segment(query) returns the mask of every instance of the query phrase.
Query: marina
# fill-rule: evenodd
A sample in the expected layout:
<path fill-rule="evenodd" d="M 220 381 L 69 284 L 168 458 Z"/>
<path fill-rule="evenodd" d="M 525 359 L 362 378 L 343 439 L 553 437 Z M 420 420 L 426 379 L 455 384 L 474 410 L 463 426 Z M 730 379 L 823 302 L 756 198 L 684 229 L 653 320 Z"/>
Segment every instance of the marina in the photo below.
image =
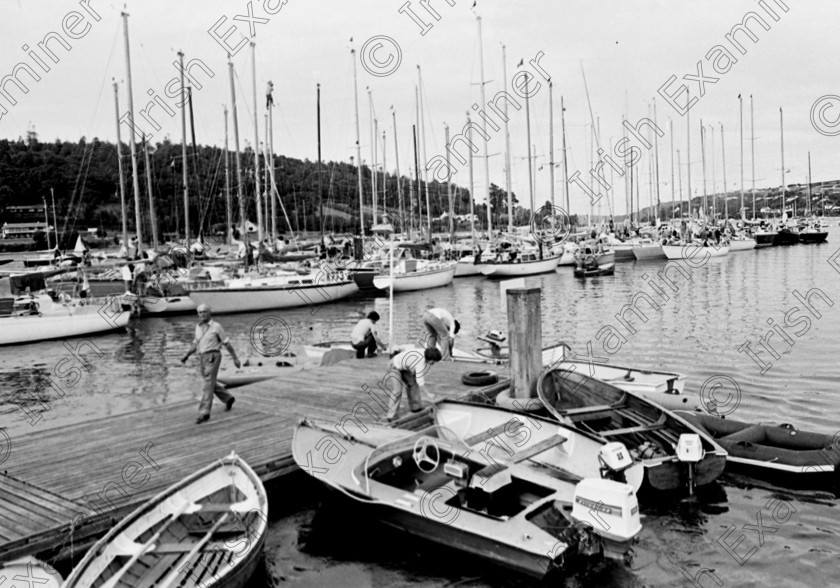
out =
<path fill-rule="evenodd" d="M 837 53 L 836 7 L 823 0 L 804 6 L 700 3 L 690 11 L 660 3 L 558 6 L 542 0 L 523 6 L 491 0 L 383 7 L 375 3 L 208 2 L 111 4 L 81 0 L 63 7 L 8 6 L 0 116 L 0 587 L 116 588 L 447 587 L 834 586 L 840 548 L 840 445 L 836 351 L 840 343 L 840 181 L 835 163 L 838 98 L 815 80 L 831 79 L 830 62 L 815 57 Z M 720 37 L 703 63 L 696 53 Z"/>

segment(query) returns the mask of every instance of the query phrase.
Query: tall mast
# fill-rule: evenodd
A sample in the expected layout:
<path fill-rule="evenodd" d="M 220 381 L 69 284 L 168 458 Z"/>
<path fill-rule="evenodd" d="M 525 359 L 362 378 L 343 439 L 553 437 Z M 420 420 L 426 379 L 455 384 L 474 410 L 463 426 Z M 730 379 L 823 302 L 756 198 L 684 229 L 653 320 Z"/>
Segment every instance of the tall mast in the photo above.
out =
<path fill-rule="evenodd" d="M 127 86 L 129 113 L 130 129 L 130 139 L 129 143 L 132 163 L 133 184 L 133 188 L 135 203 L 135 215 L 137 239 L 137 249 L 138 255 L 142 248 L 142 223 L 140 203 L 140 193 L 138 169 L 135 135 L 134 117 L 133 94 L 131 76 L 130 49 L 128 25 L 128 13 L 123 12 L 125 47 L 127 78 Z"/>
<path fill-rule="evenodd" d="M 710 135 L 711 162 L 712 176 L 712 181 L 711 185 L 712 191 L 712 198 L 711 202 L 712 212 L 712 218 L 716 221 L 716 199 L 717 195 L 716 188 L 715 160 L 714 137 L 715 134 L 713 125 L 709 125 Z"/>
<path fill-rule="evenodd" d="M 377 162 L 377 153 L 376 151 L 378 128 L 373 104 L 372 91 L 368 86 L 367 90 L 369 105 L 371 163 L 370 167 L 371 171 L 372 207 L 372 225 L 376 225 L 377 213 L 377 176 L 376 172 Z"/>
<path fill-rule="evenodd" d="M 475 244 L 476 239 L 475 222 L 475 209 L 474 186 L 473 149 L 468 149 L 469 165 L 469 183 L 470 205 L 470 221 L 472 237 Z M 467 112 L 467 126 L 469 137 L 468 141 L 471 143 L 472 132 L 470 112 Z"/>
<path fill-rule="evenodd" d="M 234 67 L 229 53 L 228 58 L 231 98 L 231 104 L 234 134 L 236 176 L 237 192 L 241 225 L 241 233 L 240 237 L 245 247 L 245 269 L 247 270 L 249 266 L 249 247 L 247 235 L 247 220 L 245 202 L 243 193 L 239 138 L 235 88 L 234 83 Z"/>
<path fill-rule="evenodd" d="M 488 230 L 488 236 L 492 241 L 492 215 L 490 195 L 489 164 L 487 124 L 486 119 L 482 116 L 482 124 L 484 144 L 484 162 L 485 190 L 487 210 Z M 481 81 L 480 89 L 482 106 L 486 104 L 485 87 L 485 78 L 483 52 L 481 17 L 477 16 L 479 40 L 480 65 Z M 529 170 L 530 168 L 530 159 L 529 161 Z"/>
<path fill-rule="evenodd" d="M 687 153 L 686 157 L 687 173 L 687 194 L 689 218 L 691 218 L 692 195 L 691 186 L 691 166 L 690 135 L 690 108 L 688 108 L 686 113 L 687 131 Z M 690 105 L 690 91 L 686 90 L 687 100 L 687 104 Z"/>
<path fill-rule="evenodd" d="M 726 171 L 725 140 L 723 124 L 721 122 L 721 138 L 722 160 L 723 188 L 724 207 L 725 211 L 724 214 L 725 220 L 729 220 L 728 203 L 726 176 Z"/>
<path fill-rule="evenodd" d="M 269 165 L 269 115 L 267 107 L 264 117 L 264 127 L 265 137 L 262 148 L 264 175 L 264 188 L 263 192 L 264 196 L 265 218 L 266 232 L 271 242 L 271 249 L 276 249 L 276 224 L 274 216 L 275 210 L 273 200 L 271 197 L 270 188 L 271 181 Z"/>
<path fill-rule="evenodd" d="M 656 181 L 655 185 L 656 193 L 656 217 L 658 220 L 660 213 L 660 208 L 661 204 L 660 199 L 660 183 L 659 168 L 658 133 L 654 131 L 655 157 L 655 177 Z M 658 129 L 657 119 L 656 104 L 655 97 L 653 101 L 654 127 Z"/>
<path fill-rule="evenodd" d="M 271 200 L 272 232 L 272 247 L 276 252 L 277 244 L 276 200 L 280 196 L 275 193 L 276 180 L 275 179 L 275 153 L 273 143 L 274 136 L 273 131 L 273 102 L 273 96 L 266 103 L 268 114 L 269 127 L 267 140 L 268 144 L 269 159 L 264 163 L 269 170 L 270 181 L 271 187 L 266 190 Z M 273 93 L 273 84 L 269 82 L 268 89 Z M 291 231 L 291 226 L 289 222 L 289 228 Z"/>
<path fill-rule="evenodd" d="M 254 162 L 255 194 L 257 214 L 258 240 L 262 244 L 264 237 L 263 222 L 261 185 L 259 167 L 259 127 L 256 77 L 256 56 L 255 51 L 256 43 L 251 40 L 252 66 L 252 90 L 254 106 L 254 143 L 253 147 L 254 155 Z"/>
<path fill-rule="evenodd" d="M 45 230 L 47 242 L 47 249 L 52 250 L 50 238 L 49 221 L 49 210 L 45 195 L 42 199 L 44 204 L 45 220 Z M 56 238 L 56 247 L 58 244 Z M 51 192 L 52 194 L 52 187 Z"/>
<path fill-rule="evenodd" d="M 145 172 L 149 205 L 149 212 L 152 230 L 152 243 L 153 249 L 157 250 L 159 245 L 154 203 L 153 197 L 152 178 L 149 151 L 149 146 L 144 136 L 143 145 Z"/>
<path fill-rule="evenodd" d="M 508 107 L 508 101 L 505 99 L 504 110 L 505 138 L 505 159 L 506 185 L 508 216 L 508 232 L 512 234 L 513 230 L 513 218 L 514 214 L 512 201 L 511 182 L 511 169 L 510 146 Z M 502 44 L 503 64 L 503 80 L 507 81 L 506 56 L 506 47 Z"/>
<path fill-rule="evenodd" d="M 232 234 L 232 212 L 231 205 L 230 182 L 230 166 L 228 128 L 228 110 L 225 104 L 224 111 L 225 145 L 224 150 L 225 172 L 225 200 L 226 222 L 226 242 L 230 245 Z"/>
<path fill-rule="evenodd" d="M 676 191 L 675 182 L 674 149 L 673 138 L 674 138 L 673 127 L 673 120 L 669 118 L 670 149 L 671 175 L 672 199 L 672 224 L 675 219 L 675 195 Z M 682 212 L 681 217 L 682 219 Z"/>
<path fill-rule="evenodd" d="M 398 152 L 398 138 L 395 109 L 391 106 L 394 132 L 395 158 L 397 187 L 398 203 L 400 219 L 401 230 L 404 235 L 406 232 L 406 219 L 404 210 L 401 175 Z"/>
<path fill-rule="evenodd" d="M 751 151 L 752 183 L 752 206 L 753 212 L 752 219 L 755 220 L 756 216 L 755 185 L 755 160 L 754 145 L 755 137 L 754 139 L 753 96 L 750 95 L 751 132 Z"/>
<path fill-rule="evenodd" d="M 323 205 L 322 178 L 321 132 L 321 120 L 320 97 L 320 82 L 316 86 L 317 133 L 318 155 L 318 186 L 319 206 L 320 230 L 320 241 L 322 252 L 325 246 L 324 235 L 324 227 L 325 223 Z"/>
<path fill-rule="evenodd" d="M 430 200 L 428 176 L 426 150 L 425 126 L 424 121 L 425 111 L 424 113 L 423 94 L 424 90 L 422 80 L 421 68 L 417 64 L 419 98 L 418 102 L 419 114 L 419 134 L 418 139 L 421 143 L 422 166 L 423 180 L 425 184 L 425 194 L 428 230 L 428 238 L 430 242 L 432 238 L 432 213 L 430 205 Z"/>
<path fill-rule="evenodd" d="M 454 224 L 454 207 L 452 189 L 452 184 L 448 178 L 447 183 L 448 206 L 449 210 L 449 221 L 450 243 L 454 242 L 454 235 L 455 231 Z M 450 133 L 449 125 L 445 125 L 445 144 L 449 146 Z M 446 155 L 447 167 L 449 170 L 450 160 L 450 152 L 448 149 Z"/>
<path fill-rule="evenodd" d="M 705 140 L 705 128 L 701 118 L 700 120 L 701 142 L 701 160 L 702 166 L 703 188 L 703 212 L 704 220 L 708 213 L 707 185 L 706 178 Z"/>
<path fill-rule="evenodd" d="M 420 137 L 418 135 L 413 137 L 414 143 L 415 175 L 417 179 L 416 189 L 417 207 L 419 220 L 418 225 L 418 233 L 422 235 L 423 231 L 422 198 L 422 185 L 420 182 L 419 159 L 419 143 Z M 419 128 L 420 122 L 419 93 L 419 87 L 415 84 L 415 133 L 417 133 Z"/>
<path fill-rule="evenodd" d="M 741 94 L 738 95 L 739 103 L 739 124 L 740 146 L 740 213 L 744 219 L 745 217 L 744 202 L 744 171 L 743 132 L 743 103 Z"/>
<path fill-rule="evenodd" d="M 358 188 L 359 200 L 360 220 L 360 236 L 364 236 L 364 222 L 363 199 L 363 192 L 362 169 L 360 140 L 359 119 L 358 87 L 357 72 L 357 66 L 355 58 L 355 49 L 351 49 L 351 55 L 353 63 L 354 79 L 355 118 L 356 136 L 356 152 L 357 166 Z"/>
<path fill-rule="evenodd" d="M 124 173 L 121 149 L 121 136 L 119 103 L 118 92 L 118 83 L 114 81 L 114 90 L 116 114 L 117 119 L 116 123 L 117 137 L 117 150 L 121 209 L 122 231 L 123 242 L 126 248 L 126 256 L 129 257 L 129 247 L 126 208 L 124 180 Z"/>
<path fill-rule="evenodd" d="M 420 174 L 419 163 L 419 154 L 418 137 L 416 125 L 413 125 L 412 129 L 413 133 L 414 160 L 415 166 L 415 177 L 416 183 L 415 191 L 418 207 L 418 211 L 421 207 L 421 203 L 422 199 L 421 192 Z M 418 226 L 419 230 L 422 231 L 422 219 Z"/>
<path fill-rule="evenodd" d="M 550 138 L 549 155 L 550 189 L 550 195 L 552 207 L 552 217 L 553 217 L 555 206 L 555 195 L 554 162 L 554 136 L 553 131 L 554 127 L 553 108 L 553 82 L 549 79 L 549 130 Z"/>
<path fill-rule="evenodd" d="M 525 79 L 525 87 L 524 91 L 525 95 L 526 117 L 526 130 L 528 146 L 527 145 L 529 178 L 529 193 L 531 213 L 535 213 L 534 190 L 533 183 L 532 162 L 532 151 L 530 125 L 530 115 L 529 100 L 528 96 L 529 92 L 528 87 L 528 77 L 526 74 Z M 489 199 L 488 201 L 488 216 L 489 214 Z M 548 87 L 552 87 L 550 83 Z"/>
<path fill-rule="evenodd" d="M 811 210 L 811 165 L 810 150 L 808 153 L 808 211 L 807 213 L 810 217 L 812 213 Z"/>
<path fill-rule="evenodd" d="M 187 86 L 187 96 L 189 108 L 190 131 L 194 164 L 197 170 L 198 166 L 197 153 L 198 153 L 195 136 L 194 119 L 192 96 L 192 90 L 191 86 Z M 201 230 L 200 223 L 197 233 L 197 238 L 199 235 Z"/>
<path fill-rule="evenodd" d="M 782 213 L 786 213 L 786 189 L 785 174 L 784 151 L 784 141 L 783 118 L 783 111 L 780 106 L 780 123 L 781 145 L 781 186 L 782 208 Z"/>
<path fill-rule="evenodd" d="M 188 167 L 187 150 L 186 123 L 186 103 L 181 110 L 182 134 L 182 182 L 184 211 L 185 233 L 185 247 L 189 249 L 190 230 L 189 213 Z M 184 76 L 184 54 L 180 50 L 178 54 L 180 63 L 180 83 L 181 95 L 185 97 Z"/>
<path fill-rule="evenodd" d="M 683 203 L 682 180 L 681 170 L 680 151 L 679 149 L 676 150 L 677 160 L 677 168 L 679 188 L 680 202 L 680 211 L 681 221 L 684 220 Z"/>
<path fill-rule="evenodd" d="M 55 235 L 56 249 L 59 245 L 59 235 L 57 225 L 56 210 L 54 194 L 54 190 L 51 186 L 50 193 L 51 191 L 51 199 L 53 216 L 53 220 Z"/>
<path fill-rule="evenodd" d="M 383 122 L 382 141 L 382 205 L 383 215 L 387 210 L 387 170 L 386 139 L 385 122 Z"/>
<path fill-rule="evenodd" d="M 571 214 L 570 203 L 570 197 L 568 183 L 568 174 L 567 159 L 566 144 L 565 121 L 565 110 L 563 97 L 561 95 L 561 119 L 562 141 L 563 163 L 564 186 L 566 213 L 570 218 Z"/>

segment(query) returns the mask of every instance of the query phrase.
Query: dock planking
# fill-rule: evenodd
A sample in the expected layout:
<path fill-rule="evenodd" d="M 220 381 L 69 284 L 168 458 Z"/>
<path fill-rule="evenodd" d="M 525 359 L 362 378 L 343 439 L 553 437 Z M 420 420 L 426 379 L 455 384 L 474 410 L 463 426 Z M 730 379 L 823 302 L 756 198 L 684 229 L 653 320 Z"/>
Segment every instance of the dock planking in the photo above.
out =
<path fill-rule="evenodd" d="M 263 481 L 276 480 L 296 470 L 290 449 L 296 421 L 305 416 L 345 425 L 351 431 L 355 425 L 343 418 L 350 415 L 364 423 L 384 423 L 386 395 L 380 390 L 394 387 L 393 376 L 386 378 L 388 359 L 380 358 L 344 361 L 331 366 L 296 369 L 278 377 L 232 390 L 237 399 L 234 408 L 227 413 L 220 402 L 215 402 L 211 420 L 200 425 L 194 423 L 199 402 L 180 402 L 35 432 L 15 439 L 14 450 L 4 464 L 0 480 L 0 562 L 31 554 L 59 553 L 59 559 L 66 555 L 67 544 L 78 545 L 102 534 L 139 505 L 186 476 L 234 451 L 247 461 Z M 467 363 L 439 362 L 428 371 L 426 389 L 437 398 L 461 398 L 479 390 L 461 383 L 462 374 L 485 368 Z M 414 428 L 428 422 L 428 412 L 407 416 L 408 402 L 403 397 L 399 426 Z M 379 390 L 377 402 L 369 392 Z"/>

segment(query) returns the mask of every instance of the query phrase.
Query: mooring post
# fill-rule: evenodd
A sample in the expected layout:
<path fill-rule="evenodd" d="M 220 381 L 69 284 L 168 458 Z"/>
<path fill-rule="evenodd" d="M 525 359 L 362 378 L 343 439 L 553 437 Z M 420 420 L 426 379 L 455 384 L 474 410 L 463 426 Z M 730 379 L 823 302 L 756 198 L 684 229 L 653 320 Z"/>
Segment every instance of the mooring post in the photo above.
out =
<path fill-rule="evenodd" d="M 536 388 L 541 369 L 542 342 L 541 333 L 541 288 L 517 288 L 506 290 L 507 300 L 508 329 L 510 340 L 510 378 L 512 389 L 511 398 L 528 399 L 538 397 Z"/>

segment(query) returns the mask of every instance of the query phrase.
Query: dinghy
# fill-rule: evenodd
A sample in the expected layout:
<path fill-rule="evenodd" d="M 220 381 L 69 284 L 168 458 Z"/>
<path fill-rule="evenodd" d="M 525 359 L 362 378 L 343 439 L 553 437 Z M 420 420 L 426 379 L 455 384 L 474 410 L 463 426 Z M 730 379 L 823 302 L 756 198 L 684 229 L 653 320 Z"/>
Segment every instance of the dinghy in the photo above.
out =
<path fill-rule="evenodd" d="M 537 578 L 565 569 L 579 556 L 603 553 L 609 557 L 624 558 L 641 526 L 635 493 L 629 485 L 609 480 L 585 479 L 576 485 L 552 478 L 520 463 L 547 449 L 545 445 L 518 452 L 504 462 L 491 461 L 469 447 L 446 427 L 434 426 L 416 433 L 372 425 L 354 427 L 352 435 L 333 423 L 302 420 L 296 428 L 292 444 L 294 460 L 304 471 L 347 498 L 358 508 L 385 524 L 414 535 L 468 553 Z M 567 439 L 555 434 L 552 444 L 563 444 Z"/>
<path fill-rule="evenodd" d="M 705 485 L 717 479 L 725 468 L 726 452 L 710 436 L 680 417 L 658 405 L 633 394 L 579 372 L 555 368 L 542 373 L 537 385 L 539 398 L 550 413 L 560 422 L 573 424 L 577 429 L 600 436 L 608 441 L 617 441 L 625 444 L 634 458 L 641 460 L 645 467 L 645 477 L 651 487 L 658 490 L 675 490 L 687 486 L 691 492 L 694 486 Z"/>
<path fill-rule="evenodd" d="M 60 588 L 62 584 L 62 578 L 55 570 L 47 571 L 47 566 L 32 556 L 29 556 L 9 562 L 0 563 L 0 588 L 11 588 L 27 586 L 42 588 Z M 11 582 L 8 584 L 4 583 L 7 578 Z"/>
<path fill-rule="evenodd" d="M 174 588 L 178 586 L 243 588 L 257 567 L 264 544 L 267 524 L 267 497 L 260 479 L 242 459 L 234 453 L 186 478 L 145 503 L 123 520 L 91 548 L 66 581 L 64 588 Z"/>
<path fill-rule="evenodd" d="M 638 462 L 633 462 L 627 449 L 620 443 L 608 443 L 594 435 L 577 430 L 570 426 L 556 423 L 552 420 L 507 409 L 502 407 L 447 400 L 436 403 L 434 412 L 436 424 L 446 427 L 460 437 L 474 451 L 482 451 L 489 458 L 502 461 L 519 451 L 551 445 L 556 434 L 567 439 L 564 443 L 552 446 L 523 463 L 551 476 L 575 483 L 585 478 L 605 478 L 629 484 L 636 491 L 640 489 L 644 476 L 643 466 Z"/>
<path fill-rule="evenodd" d="M 727 461 L 734 465 L 741 466 L 753 473 L 769 475 L 780 474 L 795 474 L 804 479 L 823 474 L 833 477 L 840 469 L 840 433 L 833 435 L 799 431 L 791 425 L 769 425 L 745 423 L 697 412 L 677 411 L 676 414 L 714 438 L 728 453 Z"/>

